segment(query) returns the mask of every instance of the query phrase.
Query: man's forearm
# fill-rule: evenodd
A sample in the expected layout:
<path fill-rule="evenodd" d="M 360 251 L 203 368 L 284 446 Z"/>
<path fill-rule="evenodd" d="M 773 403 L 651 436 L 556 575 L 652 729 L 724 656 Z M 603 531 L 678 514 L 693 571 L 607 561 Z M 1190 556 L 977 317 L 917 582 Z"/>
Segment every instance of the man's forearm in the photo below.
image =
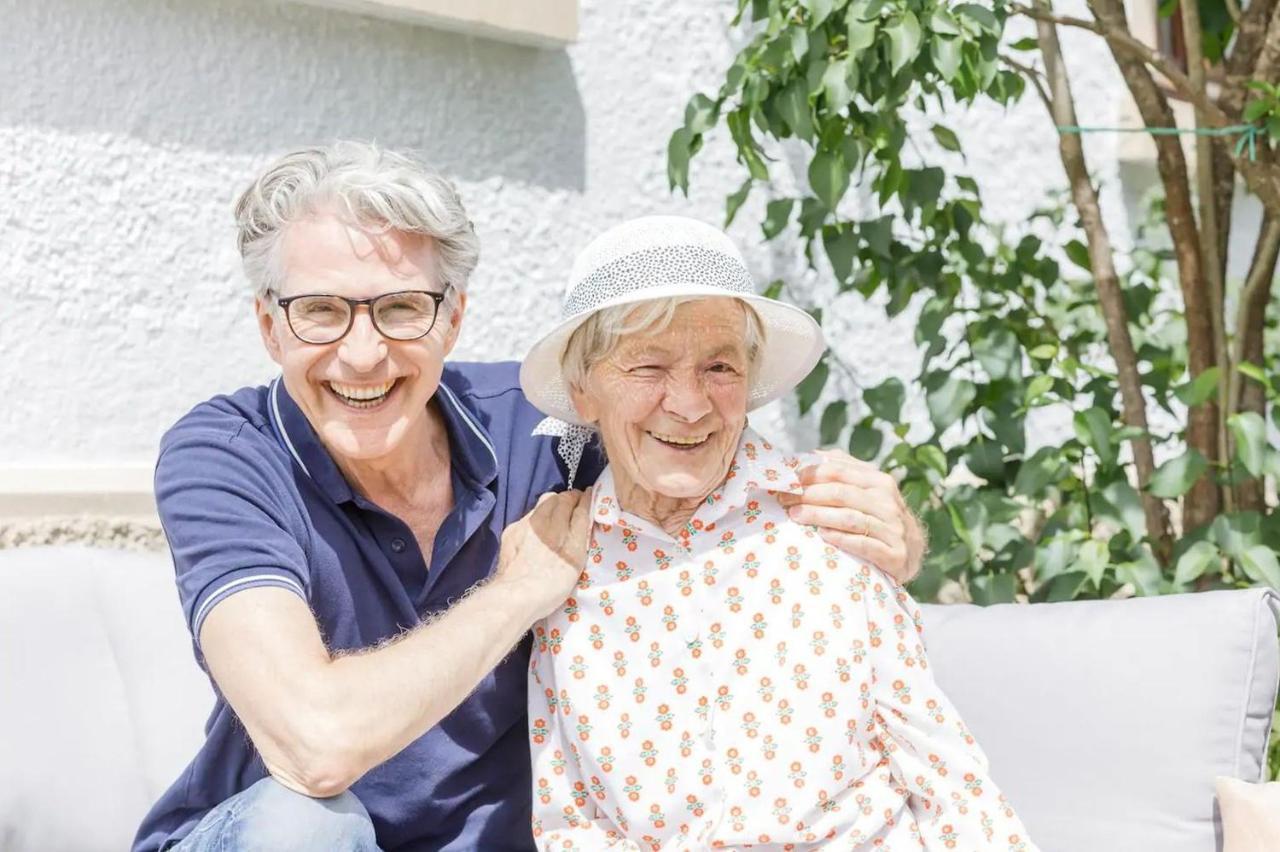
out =
<path fill-rule="evenodd" d="M 302 711 L 320 715 L 319 723 L 308 727 L 326 741 L 306 750 L 321 756 L 301 772 L 284 765 L 292 760 L 267 768 L 283 783 L 309 795 L 333 795 L 346 789 L 364 773 L 398 753 L 457 707 L 511 650 L 540 616 L 535 597 L 518 584 L 495 580 L 476 587 L 447 612 L 384 645 L 331 659 Z"/>

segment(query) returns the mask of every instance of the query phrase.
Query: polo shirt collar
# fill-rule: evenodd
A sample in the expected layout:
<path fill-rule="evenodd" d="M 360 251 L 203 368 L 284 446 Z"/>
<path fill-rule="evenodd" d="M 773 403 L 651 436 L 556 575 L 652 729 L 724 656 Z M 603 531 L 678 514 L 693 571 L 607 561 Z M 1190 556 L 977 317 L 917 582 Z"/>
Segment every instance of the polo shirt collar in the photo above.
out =
<path fill-rule="evenodd" d="M 272 427 L 278 439 L 301 469 L 335 503 L 353 500 L 355 495 L 342 473 L 320 440 L 310 422 L 288 392 L 281 377 L 276 377 L 268 387 L 268 401 Z M 434 397 L 445 421 L 449 436 L 451 459 L 455 472 L 469 485 L 475 488 L 485 488 L 496 480 L 498 471 L 497 458 L 491 440 L 480 425 L 476 414 L 468 409 L 448 383 L 452 377 L 446 368 Z"/>

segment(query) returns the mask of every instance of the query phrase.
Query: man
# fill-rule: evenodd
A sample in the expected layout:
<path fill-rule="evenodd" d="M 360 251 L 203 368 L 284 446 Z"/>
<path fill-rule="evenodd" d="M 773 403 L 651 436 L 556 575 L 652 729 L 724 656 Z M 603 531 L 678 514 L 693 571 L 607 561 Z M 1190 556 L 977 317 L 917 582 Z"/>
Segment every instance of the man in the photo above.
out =
<path fill-rule="evenodd" d="M 184 416 L 162 439 L 155 491 L 196 653 L 218 690 L 203 748 L 142 823 L 134 849 L 200 850 L 530 849 L 530 772 L 524 707 L 528 628 L 569 596 L 586 557 L 587 500 L 567 485 L 589 486 L 602 467 L 598 453 L 586 455 L 571 484 L 555 453 L 555 438 L 533 434 L 542 416 L 521 395 L 515 364 L 444 364 L 458 337 L 479 245 L 454 188 L 409 158 L 358 143 L 289 154 L 265 172 L 237 203 L 239 241 L 264 344 L 283 374 L 269 385 L 211 399 Z M 796 519 L 824 525 L 830 541 L 906 577 L 919 564 L 919 532 L 888 477 L 844 456 L 805 472 L 806 491 Z"/>

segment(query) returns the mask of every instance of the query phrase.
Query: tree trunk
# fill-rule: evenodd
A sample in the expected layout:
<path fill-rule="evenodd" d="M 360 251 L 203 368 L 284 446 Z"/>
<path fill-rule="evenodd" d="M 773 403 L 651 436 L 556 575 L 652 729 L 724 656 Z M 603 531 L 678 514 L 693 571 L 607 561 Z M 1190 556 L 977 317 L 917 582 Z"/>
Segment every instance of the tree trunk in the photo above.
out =
<path fill-rule="evenodd" d="M 1184 305 L 1187 334 L 1189 372 L 1192 380 L 1217 364 L 1210 293 L 1202 270 L 1202 257 L 1185 159 L 1178 138 L 1170 136 L 1152 136 L 1157 152 L 1157 169 L 1165 190 L 1166 221 L 1170 232 Z M 1216 399 L 1190 408 L 1187 417 L 1186 444 L 1210 461 L 1210 467 L 1186 494 L 1183 504 L 1183 531 L 1189 531 L 1210 522 L 1220 512 L 1220 490 L 1215 481 L 1213 467 L 1219 460 L 1219 414 Z M 1108 40 L 1108 45 L 1135 100 L 1146 127 L 1174 127 L 1176 123 L 1166 98 L 1157 86 L 1146 65 Z M 1095 17 L 1106 26 L 1128 32 L 1124 10 L 1119 0 L 1088 0 Z"/>
<path fill-rule="evenodd" d="M 1280 218 L 1268 215 L 1264 215 L 1247 278 L 1242 292 L 1237 330 L 1237 363 L 1244 361 L 1263 367 L 1265 318 L 1280 249 Z M 1255 381 L 1245 380 L 1238 373 L 1232 375 L 1232 387 L 1236 410 L 1254 412 L 1265 418 L 1266 391 Z M 1242 482 L 1236 489 L 1238 507 L 1242 510 L 1262 511 L 1265 507 L 1264 480 L 1259 477 Z"/>
<path fill-rule="evenodd" d="M 1073 200 L 1085 231 L 1092 270 L 1106 326 L 1109 347 L 1116 363 L 1124 424 L 1141 429 L 1143 434 L 1131 440 L 1148 535 L 1160 564 L 1168 564 L 1172 550 L 1168 516 L 1164 502 L 1145 491 L 1154 470 L 1154 461 L 1136 356 L 1109 236 L 1102 218 L 1097 194 L 1090 178 L 1080 136 L 1064 133 L 1059 136 L 1060 155 L 1069 181 Z M 1048 102 L 1054 122 L 1060 126 L 1073 126 L 1078 123 L 1055 25 L 1037 20 L 1038 38 L 1048 77 Z M 1038 0 L 1042 8 L 1048 4 L 1044 0 Z"/>

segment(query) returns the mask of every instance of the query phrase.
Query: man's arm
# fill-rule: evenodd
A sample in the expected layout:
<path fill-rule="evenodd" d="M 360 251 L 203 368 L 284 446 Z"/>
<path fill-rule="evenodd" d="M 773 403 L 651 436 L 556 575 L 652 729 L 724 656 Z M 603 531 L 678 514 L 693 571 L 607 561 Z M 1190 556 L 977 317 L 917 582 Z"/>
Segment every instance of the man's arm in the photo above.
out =
<path fill-rule="evenodd" d="M 578 491 L 545 496 L 531 514 L 504 532 L 498 572 L 438 618 L 383 646 L 356 653 L 333 657 L 325 647 L 313 616 L 299 596 L 279 588 L 252 588 L 223 599 L 205 617 L 199 642 L 212 677 L 247 731 L 271 775 L 287 787 L 314 798 L 339 795 L 367 771 L 393 756 L 451 712 L 538 620 L 564 601 L 580 576 L 587 544 L 589 499 Z"/>
<path fill-rule="evenodd" d="M 805 492 L 801 495 L 782 495 L 780 499 L 789 507 L 789 516 L 798 523 L 817 525 L 825 541 L 847 553 L 870 562 L 900 583 L 906 584 L 920 572 L 926 548 L 926 540 L 922 527 L 901 496 L 895 479 L 873 465 L 836 450 L 824 450 L 822 463 L 802 468 L 797 472 Z"/>

